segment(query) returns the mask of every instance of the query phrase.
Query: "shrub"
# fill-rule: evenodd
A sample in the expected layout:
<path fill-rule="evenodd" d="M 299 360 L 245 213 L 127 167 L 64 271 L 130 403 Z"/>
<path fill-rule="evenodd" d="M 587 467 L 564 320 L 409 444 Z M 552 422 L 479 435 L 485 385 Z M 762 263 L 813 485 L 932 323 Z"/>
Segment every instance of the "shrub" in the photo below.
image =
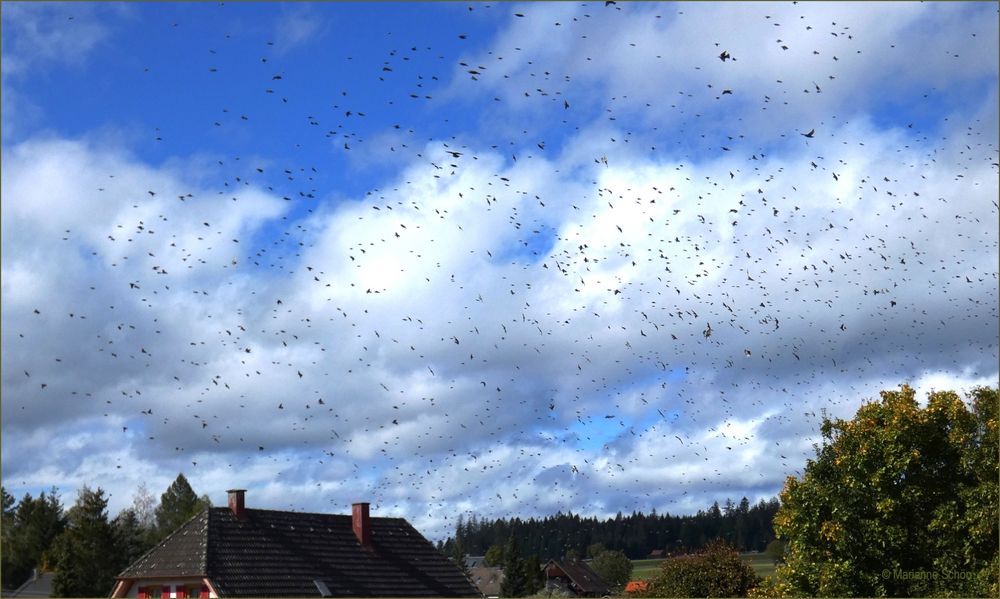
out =
<path fill-rule="evenodd" d="M 646 590 L 636 593 L 646 597 L 746 597 L 749 591 L 762 582 L 749 565 L 743 562 L 734 548 L 721 541 L 715 541 L 708 544 L 697 554 L 669 558 L 663 562 L 660 573 L 649 581 Z"/>

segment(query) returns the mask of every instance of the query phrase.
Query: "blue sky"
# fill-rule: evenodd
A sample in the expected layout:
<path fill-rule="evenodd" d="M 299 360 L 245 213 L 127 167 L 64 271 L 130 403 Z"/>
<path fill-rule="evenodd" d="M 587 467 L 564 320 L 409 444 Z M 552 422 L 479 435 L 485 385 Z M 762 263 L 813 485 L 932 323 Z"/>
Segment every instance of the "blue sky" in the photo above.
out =
<path fill-rule="evenodd" d="M 377 514 L 406 516 L 433 539 L 447 536 L 459 512 L 486 517 L 629 511 L 692 512 L 716 500 L 771 497 L 810 458 L 821 412 L 847 417 L 884 388 L 963 389 L 997 382 L 997 10 L 988 3 L 455 3 L 379 4 L 4 3 L 2 56 L 3 482 L 16 495 L 59 486 L 67 496 L 84 484 L 108 489 L 113 511 L 127 506 L 140 482 L 158 494 L 180 472 L 220 504 L 225 488 L 247 487 L 249 506 L 343 513 L 352 501 L 371 500 Z"/>

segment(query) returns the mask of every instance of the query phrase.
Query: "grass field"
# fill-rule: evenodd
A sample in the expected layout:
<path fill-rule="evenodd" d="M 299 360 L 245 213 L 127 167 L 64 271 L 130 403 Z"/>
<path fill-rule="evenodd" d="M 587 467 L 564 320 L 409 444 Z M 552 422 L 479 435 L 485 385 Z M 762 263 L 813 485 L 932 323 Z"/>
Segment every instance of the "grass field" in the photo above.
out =
<path fill-rule="evenodd" d="M 764 577 L 773 574 L 775 568 L 772 560 L 766 554 L 760 553 L 742 553 L 741 557 L 745 562 L 749 564 L 758 575 Z M 644 559 L 640 560 L 632 560 L 633 568 L 632 580 L 646 579 L 655 576 L 659 571 L 659 565 L 664 560 L 658 559 Z"/>

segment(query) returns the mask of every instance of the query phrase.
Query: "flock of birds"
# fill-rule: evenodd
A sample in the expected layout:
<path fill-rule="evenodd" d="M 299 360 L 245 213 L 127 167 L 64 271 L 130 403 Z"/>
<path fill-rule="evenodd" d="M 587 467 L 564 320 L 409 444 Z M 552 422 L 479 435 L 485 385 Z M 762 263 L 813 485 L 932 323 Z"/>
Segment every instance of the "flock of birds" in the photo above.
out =
<path fill-rule="evenodd" d="M 964 355 L 916 363 L 954 329 L 970 332 L 973 349 L 996 361 L 996 338 L 975 345 L 997 322 L 997 205 L 978 202 L 996 191 L 997 140 L 971 121 L 961 140 L 943 138 L 938 122 L 903 126 L 905 148 L 865 143 L 866 131 L 815 109 L 815 121 L 760 142 L 708 121 L 735 110 L 781 117 L 837 90 L 846 60 L 828 55 L 808 87 L 794 92 L 779 79 L 763 97 L 747 97 L 737 77 L 714 74 L 653 106 L 599 87 L 589 97 L 574 96 L 587 72 L 561 72 L 549 55 L 517 58 L 519 47 L 456 58 L 401 39 L 365 82 L 389 82 L 419 63 L 440 67 L 389 90 L 382 105 L 366 104 L 347 81 L 324 115 L 309 105 L 269 41 L 253 62 L 272 113 L 307 145 L 325 143 L 333 158 L 315 154 L 298 165 L 265 159 L 271 140 L 253 139 L 244 155 L 216 160 L 218 182 L 177 190 L 113 172 L 97 187 L 78 191 L 92 202 L 134 197 L 87 249 L 88 286 L 65 291 L 88 307 L 57 313 L 61 301 L 33 306 L 26 319 L 5 309 L 5 363 L 30 365 L 5 374 L 4 414 L 14 420 L 35 402 L 72 403 L 83 413 L 100 412 L 128 441 L 192 470 L 227 467 L 238 477 L 264 459 L 276 465 L 268 474 L 295 484 L 305 473 L 325 489 L 336 480 L 354 480 L 388 510 L 483 496 L 514 512 L 522 505 L 650 507 L 671 498 L 756 489 L 774 490 L 775 474 L 799 471 L 809 456 L 821 408 L 850 417 L 861 391 L 830 388 L 873 381 L 891 388 L 928 367 L 962 369 Z M 391 188 L 370 190 L 360 199 L 333 203 L 330 168 L 372 168 L 351 161 L 404 165 Z M 485 98 L 484 120 L 512 105 L 510 121 L 482 127 L 486 141 L 473 142 L 468 134 L 442 135 L 451 125 L 433 103 L 459 103 L 462 95 Z M 849 26 L 801 18 L 786 24 L 766 16 L 760 26 L 815 30 L 849 53 L 855 41 Z M 639 10 L 639 6 L 610 1 L 573 12 L 571 21 L 535 25 L 561 30 Z M 207 128 L 233 133 L 258 118 L 250 109 L 207 105 Z M 719 41 L 691 71 L 754 65 L 755 57 Z M 57 346 L 69 330 L 87 341 L 46 357 L 31 348 Z M 209 76 L 226 74 L 212 60 L 228 32 L 204 45 Z M 655 23 L 662 11 L 682 20 L 686 5 L 659 5 L 640 12 Z M 398 120 L 387 134 L 367 123 L 388 113 Z M 777 39 L 784 55 L 821 53 Z M 546 13 L 527 6 L 511 18 L 526 23 Z M 71 247 L 83 235 L 67 228 L 55 242 Z M 255 230 L 233 218 L 234 212 L 264 223 Z M 89 372 L 69 381 L 58 373 L 78 368 Z M 591 155 L 569 161 L 573 143 Z M 614 53 L 637 45 L 614 37 Z M 473 3 L 470 14 L 505 8 Z M 936 239 L 938 231 L 961 231 L 954 240 Z M 164 123 L 149 143 L 171 137 Z M 698 110 L 711 100 L 739 105 Z M 733 131 L 755 129 L 750 123 L 730 123 Z M 441 117 L 432 125 L 420 121 L 420 114 Z"/>

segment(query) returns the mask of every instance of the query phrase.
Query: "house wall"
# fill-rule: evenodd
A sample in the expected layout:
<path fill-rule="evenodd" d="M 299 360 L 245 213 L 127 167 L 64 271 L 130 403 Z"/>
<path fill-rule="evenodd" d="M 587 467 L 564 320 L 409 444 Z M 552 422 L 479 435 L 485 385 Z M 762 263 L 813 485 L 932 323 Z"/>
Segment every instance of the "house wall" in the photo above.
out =
<path fill-rule="evenodd" d="M 183 597 L 193 597 L 206 596 L 201 594 L 201 590 L 205 582 L 202 578 L 186 578 L 184 579 L 160 579 L 134 580 L 124 597 L 137 598 L 141 588 L 154 587 L 149 597 L 168 597 L 172 598 Z M 218 597 L 209 585 L 207 597 Z M 164 587 L 169 587 L 168 593 L 164 594 Z M 188 589 L 187 594 L 182 591 Z"/>

